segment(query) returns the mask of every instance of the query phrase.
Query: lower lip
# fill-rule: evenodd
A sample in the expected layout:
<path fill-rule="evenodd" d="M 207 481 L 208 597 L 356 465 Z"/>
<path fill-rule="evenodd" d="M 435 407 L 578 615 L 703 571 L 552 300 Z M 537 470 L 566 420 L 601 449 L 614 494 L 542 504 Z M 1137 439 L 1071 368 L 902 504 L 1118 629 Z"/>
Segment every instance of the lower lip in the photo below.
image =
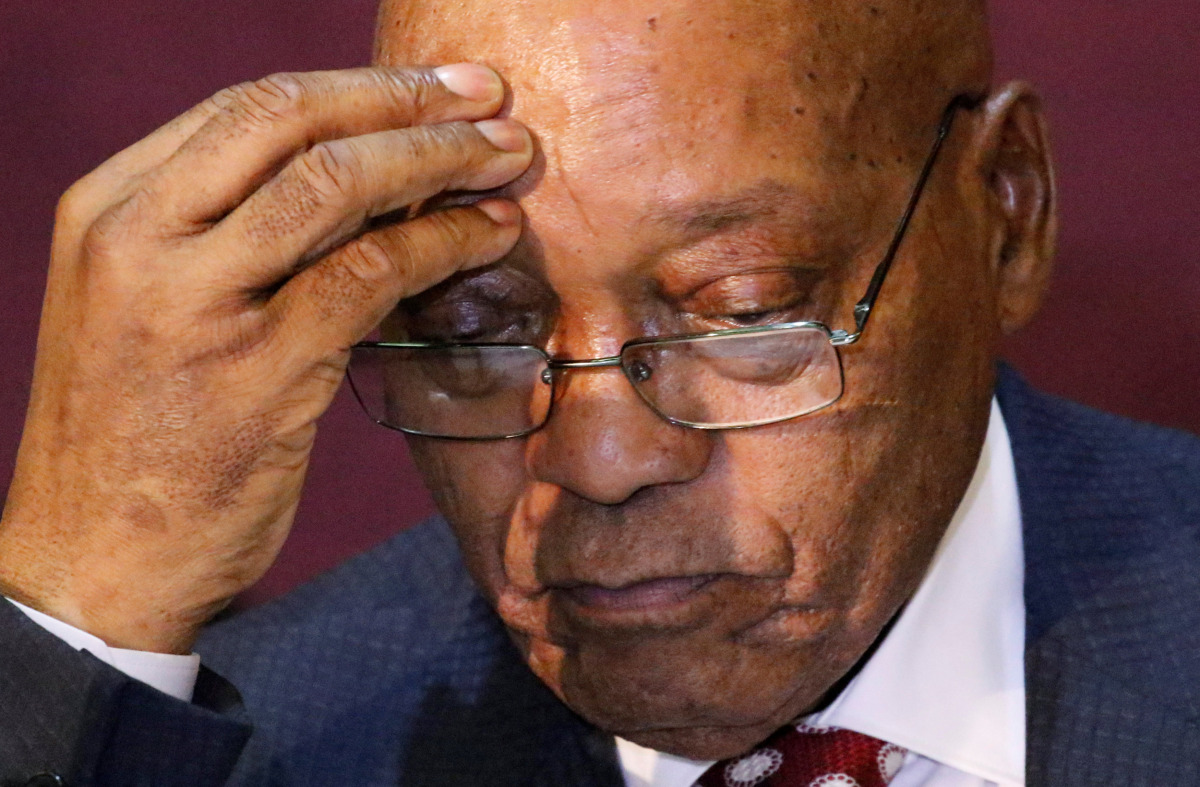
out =
<path fill-rule="evenodd" d="M 645 611 L 673 607 L 688 601 L 718 578 L 716 574 L 692 577 L 665 578 L 643 582 L 617 589 L 610 589 L 594 585 L 577 586 L 566 590 L 566 594 L 579 606 L 592 609 L 615 612 L 628 611 Z"/>

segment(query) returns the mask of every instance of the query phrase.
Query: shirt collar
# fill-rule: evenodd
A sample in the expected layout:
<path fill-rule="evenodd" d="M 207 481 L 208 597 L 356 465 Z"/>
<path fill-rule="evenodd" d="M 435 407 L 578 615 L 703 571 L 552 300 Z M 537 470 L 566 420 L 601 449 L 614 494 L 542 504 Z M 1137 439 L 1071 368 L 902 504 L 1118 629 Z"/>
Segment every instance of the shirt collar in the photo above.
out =
<path fill-rule="evenodd" d="M 1018 495 L 1010 441 L 998 405 L 993 401 L 988 431 L 977 469 L 920 587 L 869 661 L 830 707 L 806 720 L 813 725 L 848 728 L 900 745 L 921 756 L 995 783 L 1020 785 L 1024 782 L 1025 730 L 1023 555 Z M 710 765 L 667 755 L 618 739 L 618 751 L 628 787 L 690 787 Z"/>

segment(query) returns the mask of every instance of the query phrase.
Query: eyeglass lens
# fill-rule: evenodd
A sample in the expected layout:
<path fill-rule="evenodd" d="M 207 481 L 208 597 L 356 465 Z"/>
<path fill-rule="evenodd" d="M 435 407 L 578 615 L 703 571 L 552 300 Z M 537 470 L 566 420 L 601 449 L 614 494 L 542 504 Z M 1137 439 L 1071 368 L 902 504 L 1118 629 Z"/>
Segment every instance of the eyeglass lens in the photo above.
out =
<path fill-rule="evenodd" d="M 550 408 L 552 388 L 541 379 L 547 360 L 541 352 L 531 347 L 399 347 L 354 347 L 349 377 L 356 395 L 371 418 L 385 426 L 416 434 L 474 439 L 514 436 L 532 431 L 544 423 Z"/>
<path fill-rule="evenodd" d="M 823 330 L 813 327 L 717 336 L 628 346 L 621 358 L 631 383 L 646 402 L 668 420 L 703 428 L 734 428 L 769 423 L 803 415 L 836 401 L 842 393 L 842 376 L 838 353 Z"/>
<path fill-rule="evenodd" d="M 801 416 L 833 403 L 842 395 L 843 381 L 839 356 L 826 331 L 814 325 L 764 331 L 630 344 L 620 358 L 626 377 L 647 405 L 668 421 L 701 428 L 734 428 L 766 424 Z M 553 370 L 540 350 L 530 347 L 502 346 L 416 347 L 359 346 L 353 349 L 350 378 L 356 394 L 369 415 L 380 424 L 411 433 L 471 440 L 523 435 L 540 427 L 550 415 L 554 379 L 564 370 Z"/>

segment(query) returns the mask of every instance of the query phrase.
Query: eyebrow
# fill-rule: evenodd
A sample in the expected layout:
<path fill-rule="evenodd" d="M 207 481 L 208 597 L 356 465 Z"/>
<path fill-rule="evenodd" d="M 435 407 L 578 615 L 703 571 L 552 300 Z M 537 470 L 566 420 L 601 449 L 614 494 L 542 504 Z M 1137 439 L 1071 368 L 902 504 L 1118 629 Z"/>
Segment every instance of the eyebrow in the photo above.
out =
<path fill-rule="evenodd" d="M 777 217 L 785 205 L 789 213 L 813 213 L 813 207 L 800 190 L 794 187 L 772 179 L 764 179 L 732 195 L 683 204 L 659 206 L 651 211 L 650 218 L 658 223 L 667 224 L 682 228 L 687 235 L 707 235 L 766 218 Z"/>

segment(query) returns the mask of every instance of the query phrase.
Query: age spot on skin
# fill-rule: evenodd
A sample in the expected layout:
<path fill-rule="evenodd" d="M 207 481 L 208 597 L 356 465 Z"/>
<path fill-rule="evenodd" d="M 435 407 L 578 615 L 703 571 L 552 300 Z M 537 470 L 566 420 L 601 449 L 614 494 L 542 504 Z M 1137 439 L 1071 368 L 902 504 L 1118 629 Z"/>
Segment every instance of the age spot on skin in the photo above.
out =
<path fill-rule="evenodd" d="M 166 516 L 161 507 L 144 494 L 135 493 L 130 495 L 127 501 L 122 505 L 120 514 L 123 520 L 129 523 L 135 530 L 159 534 L 166 532 L 168 525 Z"/>
<path fill-rule="evenodd" d="M 208 479 L 205 504 L 213 510 L 223 510 L 235 504 L 239 494 L 266 451 L 274 428 L 273 418 L 261 417 L 244 424 L 232 434 L 224 434 L 220 446 L 201 455 L 211 457 L 198 469 L 198 477 Z"/>

